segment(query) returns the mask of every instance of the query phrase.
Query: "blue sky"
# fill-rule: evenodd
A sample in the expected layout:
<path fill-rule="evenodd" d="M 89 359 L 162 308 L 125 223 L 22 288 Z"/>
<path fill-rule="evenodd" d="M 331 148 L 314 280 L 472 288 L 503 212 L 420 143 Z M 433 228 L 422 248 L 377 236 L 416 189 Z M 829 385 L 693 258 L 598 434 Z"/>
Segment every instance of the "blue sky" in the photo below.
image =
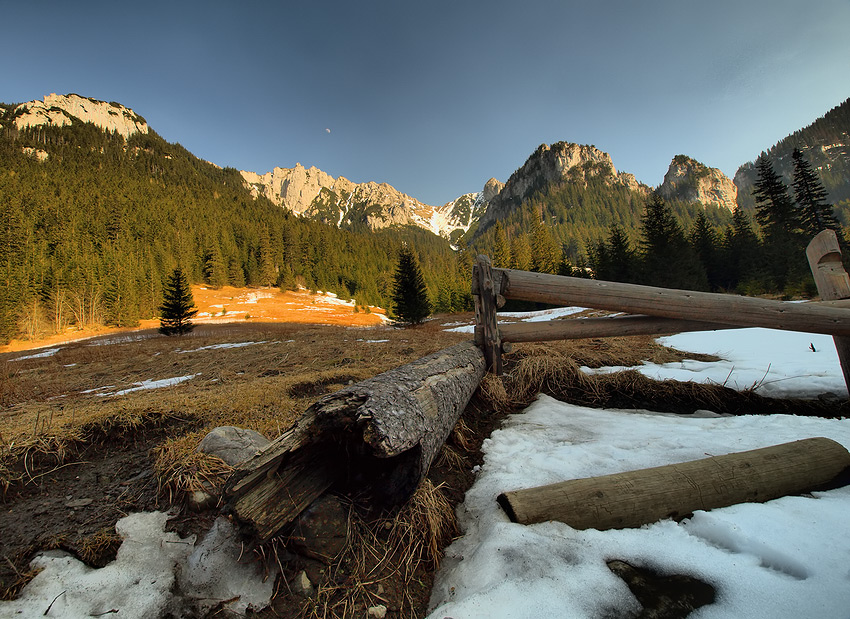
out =
<path fill-rule="evenodd" d="M 0 102 L 15 103 L 69 92 L 122 103 L 143 116 L 160 135 L 217 164 L 261 173 L 298 162 L 359 182 L 386 182 L 428 204 L 442 204 L 465 192 L 478 191 L 491 176 L 506 181 L 539 144 L 562 140 L 593 145 L 611 154 L 616 167 L 653 186 L 660 184 L 672 157 L 681 152 L 733 176 L 738 166 L 850 97 L 850 0 L 741 0 L 633 2 L 614 0 L 431 1 L 261 2 L 257 1 L 75 2 L 44 0 L 4 5 L 1 31 L 6 55 L 0 83 Z"/>

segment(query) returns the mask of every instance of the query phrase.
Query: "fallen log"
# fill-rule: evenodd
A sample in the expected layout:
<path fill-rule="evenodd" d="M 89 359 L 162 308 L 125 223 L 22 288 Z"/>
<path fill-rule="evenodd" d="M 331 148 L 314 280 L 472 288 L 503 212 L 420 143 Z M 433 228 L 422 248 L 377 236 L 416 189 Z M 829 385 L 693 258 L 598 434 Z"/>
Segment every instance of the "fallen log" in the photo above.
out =
<path fill-rule="evenodd" d="M 325 396 L 310 407 L 295 425 L 251 459 L 238 466 L 225 485 L 224 498 L 228 509 L 240 522 L 252 526 L 260 542 L 269 539 L 332 486 L 368 498 L 374 507 L 391 506 L 409 498 L 425 474 L 483 377 L 485 370 L 484 354 L 471 341 L 446 349 Z"/>
<path fill-rule="evenodd" d="M 552 520 L 563 522 L 576 529 L 608 529 L 637 527 L 666 518 L 679 518 L 698 510 L 708 510 L 744 502 L 763 502 L 783 496 L 805 492 L 830 483 L 850 467 L 850 454 L 841 444 L 826 438 L 811 438 L 760 449 L 676 464 L 597 477 L 572 480 L 539 487 L 502 493 L 496 499 L 514 523 L 530 524 Z"/>

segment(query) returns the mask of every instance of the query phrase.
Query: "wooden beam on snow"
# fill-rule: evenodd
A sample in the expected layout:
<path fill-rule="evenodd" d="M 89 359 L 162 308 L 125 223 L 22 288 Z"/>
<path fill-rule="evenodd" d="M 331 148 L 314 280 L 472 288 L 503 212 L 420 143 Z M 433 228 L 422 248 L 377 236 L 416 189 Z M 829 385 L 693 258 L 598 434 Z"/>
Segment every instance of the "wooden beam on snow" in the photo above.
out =
<path fill-rule="evenodd" d="M 830 483 L 850 467 L 850 454 L 841 444 L 826 438 L 810 438 L 775 446 L 688 462 L 597 477 L 571 480 L 539 487 L 502 493 L 497 499 L 512 521 L 527 524 L 556 520 L 578 529 L 594 528 L 600 530 L 637 527 L 666 518 L 681 518 L 697 510 L 708 510 L 744 502 L 762 502 L 787 495 L 805 492 Z"/>

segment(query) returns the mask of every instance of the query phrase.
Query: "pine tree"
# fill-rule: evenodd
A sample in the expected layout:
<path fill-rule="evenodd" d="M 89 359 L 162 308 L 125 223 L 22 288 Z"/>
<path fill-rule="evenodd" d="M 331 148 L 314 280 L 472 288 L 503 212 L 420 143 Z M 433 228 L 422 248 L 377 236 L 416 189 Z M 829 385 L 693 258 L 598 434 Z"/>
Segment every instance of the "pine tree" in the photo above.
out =
<path fill-rule="evenodd" d="M 188 280 L 180 267 L 176 267 L 170 276 L 164 288 L 164 299 L 160 310 L 161 314 L 159 331 L 165 335 L 182 335 L 191 331 L 194 327 L 191 320 L 197 313 Z"/>
<path fill-rule="evenodd" d="M 802 232 L 800 219 L 784 183 L 774 170 L 771 161 L 764 153 L 756 162 L 758 177 L 753 190 L 753 196 L 756 202 L 756 218 L 762 228 L 766 266 L 773 288 L 781 290 L 807 276 L 807 271 L 804 250 L 806 242 Z"/>
<path fill-rule="evenodd" d="M 608 267 L 610 270 L 607 276 L 610 281 L 623 282 L 633 282 L 635 278 L 636 255 L 634 250 L 624 229 L 616 223 L 611 228 L 607 249 Z"/>
<path fill-rule="evenodd" d="M 511 258 L 510 245 L 501 222 L 497 221 L 495 225 L 495 245 L 493 251 L 493 266 L 497 268 L 510 268 L 511 264 Z"/>
<path fill-rule="evenodd" d="M 792 200 L 789 196 L 787 188 L 781 178 L 774 170 L 772 163 L 766 155 L 762 154 L 757 160 L 756 165 L 758 172 L 758 178 L 752 191 L 756 202 L 756 219 L 764 231 L 766 240 L 775 238 L 780 239 L 800 231 L 800 222 Z"/>
<path fill-rule="evenodd" d="M 527 233 L 523 233 L 514 236 L 511 242 L 511 268 L 528 271 L 531 267 L 531 247 Z"/>
<path fill-rule="evenodd" d="M 395 315 L 402 322 L 410 324 L 419 324 L 430 314 L 431 308 L 424 279 L 417 260 L 414 254 L 408 247 L 404 246 L 400 251 L 398 263 L 394 278 L 392 299 Z"/>
<path fill-rule="evenodd" d="M 642 256 L 642 281 L 650 285 L 665 287 L 702 290 L 707 289 L 707 280 L 704 269 L 687 241 L 684 231 L 662 198 L 654 194 L 646 205 L 642 221 L 642 238 L 640 244 Z"/>
<path fill-rule="evenodd" d="M 534 213 L 532 220 L 531 245 L 532 263 L 531 270 L 540 273 L 548 273 L 552 274 L 556 273 L 560 259 L 558 247 L 549 230 L 544 224 L 542 217 L 542 213 Z"/>
<path fill-rule="evenodd" d="M 689 240 L 692 247 L 704 267 L 708 280 L 709 288 L 714 291 L 718 290 L 721 286 L 721 278 L 719 257 L 720 241 L 720 236 L 708 221 L 704 213 L 699 213 L 690 230 Z"/>
<path fill-rule="evenodd" d="M 792 155 L 794 166 L 793 185 L 797 204 L 800 210 L 799 216 L 805 232 L 812 237 L 826 229 L 834 229 L 840 235 L 840 227 L 833 214 L 833 207 L 826 201 L 827 193 L 815 172 L 800 150 L 795 148 Z"/>
<path fill-rule="evenodd" d="M 738 207 L 733 214 L 733 222 L 725 231 L 722 245 L 721 258 L 721 287 L 727 290 L 736 290 L 741 284 L 762 279 L 758 274 L 762 272 L 762 255 L 760 241 L 752 226 L 751 221 L 742 208 Z"/>

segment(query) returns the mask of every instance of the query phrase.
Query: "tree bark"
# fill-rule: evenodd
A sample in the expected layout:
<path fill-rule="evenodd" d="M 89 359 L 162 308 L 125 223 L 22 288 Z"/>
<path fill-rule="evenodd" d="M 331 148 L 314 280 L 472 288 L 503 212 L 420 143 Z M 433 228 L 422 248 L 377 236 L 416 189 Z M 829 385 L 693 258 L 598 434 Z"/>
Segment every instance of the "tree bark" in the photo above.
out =
<path fill-rule="evenodd" d="M 567 319 L 542 322 L 503 324 L 498 326 L 502 342 L 533 342 L 557 340 L 620 336 L 647 335 L 663 335 L 694 331 L 718 330 L 736 328 L 732 325 L 638 315 L 596 318 Z"/>
<path fill-rule="evenodd" d="M 332 486 L 358 494 L 376 507 L 390 506 L 404 501 L 413 493 L 482 379 L 485 371 L 484 356 L 474 343 L 468 342 L 446 349 L 325 396 L 308 409 L 297 423 L 253 458 L 238 467 L 226 484 L 224 495 L 229 508 L 238 520 L 253 526 L 260 541 L 269 539 Z"/>
<path fill-rule="evenodd" d="M 536 273 L 505 269 L 501 281 L 503 297 L 511 299 L 588 307 L 671 318 L 718 323 L 741 327 L 759 327 L 846 336 L 850 336 L 850 312 L 843 308 L 811 303 L 791 303 L 741 296 L 662 288 Z"/>
<path fill-rule="evenodd" d="M 578 529 L 594 528 L 600 530 L 637 527 L 666 518 L 679 518 L 698 510 L 707 510 L 745 502 L 762 502 L 790 494 L 801 493 L 830 483 L 850 466 L 850 454 L 841 444 L 826 438 L 811 438 L 765 448 L 677 464 L 590 478 L 572 480 L 540 487 L 503 493 L 497 499 L 512 521 L 527 524 L 556 520 Z"/>

